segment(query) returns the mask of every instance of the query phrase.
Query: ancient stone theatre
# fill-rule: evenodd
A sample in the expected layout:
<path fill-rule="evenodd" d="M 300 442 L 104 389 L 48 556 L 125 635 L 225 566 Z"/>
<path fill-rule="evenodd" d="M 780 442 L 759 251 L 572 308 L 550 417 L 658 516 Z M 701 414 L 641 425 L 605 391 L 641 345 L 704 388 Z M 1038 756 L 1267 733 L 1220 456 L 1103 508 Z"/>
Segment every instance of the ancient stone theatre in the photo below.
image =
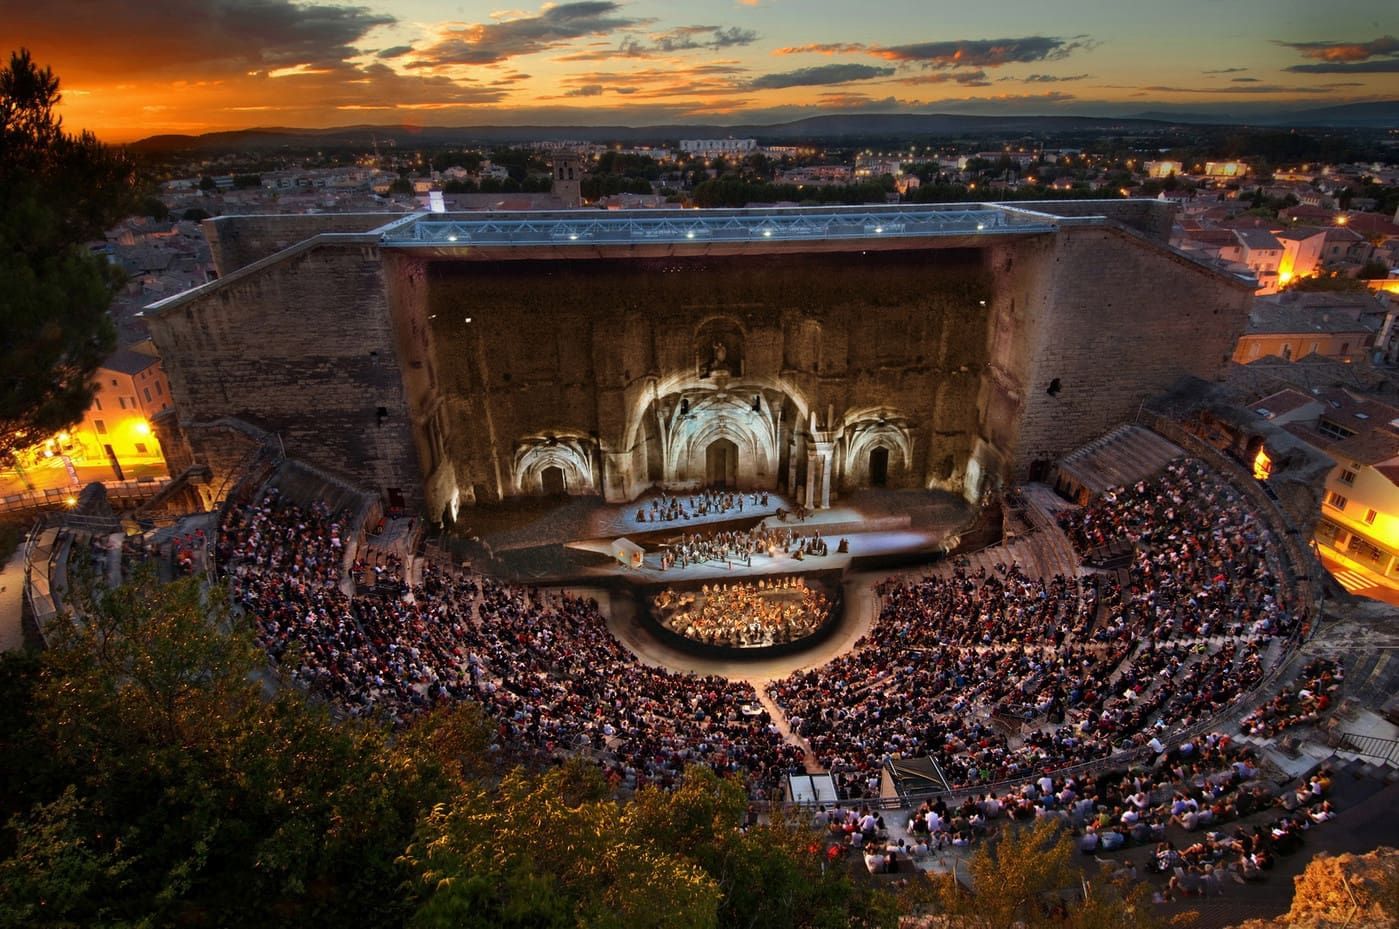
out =
<path fill-rule="evenodd" d="M 1154 201 L 1069 201 L 1052 203 L 728 210 L 222 217 L 205 223 L 221 278 L 147 309 L 176 401 L 176 414 L 157 424 L 174 466 L 201 462 L 217 474 L 264 442 L 437 520 L 477 503 L 550 493 L 597 494 L 613 502 L 631 500 L 650 487 L 773 489 L 818 509 L 855 487 L 942 488 L 976 500 L 990 487 L 1026 476 L 1132 414 L 1139 402 L 1187 373 L 1212 379 L 1226 361 L 1247 315 L 1252 285 L 1195 262 L 1168 247 L 1170 208 Z"/>

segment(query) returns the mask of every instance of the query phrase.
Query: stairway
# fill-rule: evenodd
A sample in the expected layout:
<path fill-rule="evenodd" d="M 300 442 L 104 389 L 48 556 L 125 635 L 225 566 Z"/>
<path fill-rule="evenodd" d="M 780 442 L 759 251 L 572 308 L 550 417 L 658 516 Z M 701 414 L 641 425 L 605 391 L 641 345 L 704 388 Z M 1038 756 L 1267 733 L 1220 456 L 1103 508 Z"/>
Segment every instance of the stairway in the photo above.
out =
<path fill-rule="evenodd" d="M 1124 424 L 1063 458 L 1058 467 L 1060 477 L 1096 496 L 1110 488 L 1128 486 L 1151 477 L 1171 461 L 1186 454 L 1183 450 L 1158 434 L 1131 424 Z"/>

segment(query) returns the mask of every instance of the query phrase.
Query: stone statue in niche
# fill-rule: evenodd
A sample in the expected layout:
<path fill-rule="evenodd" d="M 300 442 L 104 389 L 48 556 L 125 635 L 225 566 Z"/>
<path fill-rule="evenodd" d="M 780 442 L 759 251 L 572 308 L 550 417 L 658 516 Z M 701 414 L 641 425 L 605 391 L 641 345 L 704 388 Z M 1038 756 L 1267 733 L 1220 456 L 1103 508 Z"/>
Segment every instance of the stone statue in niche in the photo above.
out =
<path fill-rule="evenodd" d="M 727 377 L 742 376 L 744 372 L 743 355 L 743 334 L 737 322 L 723 317 L 709 320 L 696 331 L 693 346 L 697 377 L 721 380 Z"/>
<path fill-rule="evenodd" d="M 709 374 L 722 373 L 730 373 L 727 362 L 728 352 L 726 347 L 722 341 L 713 341 L 711 359 L 709 370 Z"/>

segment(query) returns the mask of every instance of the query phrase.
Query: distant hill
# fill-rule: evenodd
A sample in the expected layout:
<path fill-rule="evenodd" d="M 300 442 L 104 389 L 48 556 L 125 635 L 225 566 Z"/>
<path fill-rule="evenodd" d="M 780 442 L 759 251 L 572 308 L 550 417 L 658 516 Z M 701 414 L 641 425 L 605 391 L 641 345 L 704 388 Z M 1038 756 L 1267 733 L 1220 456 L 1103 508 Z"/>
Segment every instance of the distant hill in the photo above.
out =
<path fill-rule="evenodd" d="M 156 135 L 129 144 L 135 152 L 155 154 L 184 151 L 213 151 L 315 147 L 363 147 L 373 143 L 400 145 L 491 143 L 532 141 L 647 142 L 681 138 L 752 137 L 767 143 L 802 140 L 851 141 L 868 138 L 956 137 L 1012 133 L 1043 134 L 1074 132 L 1152 132 L 1192 124 L 1276 125 L 1355 128 L 1399 126 L 1399 101 L 1382 101 L 1240 117 L 1226 113 L 1153 111 L 1124 117 L 1056 116 L 989 116 L 954 114 L 886 114 L 822 115 L 780 124 L 609 126 L 547 125 L 502 126 L 494 125 L 456 127 L 363 125 L 318 129 L 271 127 L 190 135 Z"/>
<path fill-rule="evenodd" d="M 1399 127 L 1399 100 L 1390 100 L 1350 104 L 1310 109 L 1290 114 L 1280 122 L 1302 126 L 1359 127 L 1390 128 Z"/>
<path fill-rule="evenodd" d="M 1162 130 L 1177 121 L 1070 116 L 980 116 L 953 114 L 871 114 L 818 116 L 787 123 L 768 125 L 742 124 L 724 126 L 693 124 L 642 126 L 583 126 L 553 125 L 444 127 L 428 126 L 352 126 L 323 129 L 305 129 L 272 127 L 191 135 L 156 135 L 129 144 L 132 150 L 143 153 L 344 145 L 363 146 L 376 140 L 382 144 L 438 144 L 558 140 L 635 142 L 686 138 L 753 137 L 766 142 L 806 139 L 851 139 L 893 136 L 950 136 L 1004 132 L 1042 133 L 1076 131 Z"/>
<path fill-rule="evenodd" d="M 1299 110 L 1283 108 L 1272 110 L 1255 108 L 1245 115 L 1230 112 L 1222 105 L 1210 111 L 1156 110 L 1135 114 L 1138 118 L 1181 123 L 1224 125 L 1274 126 L 1329 128 L 1369 128 L 1384 129 L 1399 126 L 1399 100 L 1367 102 Z"/>

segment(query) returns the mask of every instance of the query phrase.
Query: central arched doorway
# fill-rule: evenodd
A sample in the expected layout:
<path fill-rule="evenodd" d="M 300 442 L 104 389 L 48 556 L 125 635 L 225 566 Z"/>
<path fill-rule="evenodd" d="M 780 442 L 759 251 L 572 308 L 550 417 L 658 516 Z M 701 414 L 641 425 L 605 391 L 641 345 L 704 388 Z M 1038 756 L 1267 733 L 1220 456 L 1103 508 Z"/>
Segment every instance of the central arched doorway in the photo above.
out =
<path fill-rule="evenodd" d="M 889 457 L 889 449 L 883 445 L 872 448 L 869 454 L 869 482 L 872 487 L 886 487 L 888 483 Z"/>
<path fill-rule="evenodd" d="M 719 438 L 709 444 L 706 450 L 706 483 L 711 486 L 730 488 L 736 487 L 736 475 L 738 456 L 738 447 L 734 442 L 726 438 Z"/>
<path fill-rule="evenodd" d="M 563 469 L 557 466 L 547 466 L 540 471 L 541 489 L 542 493 L 547 496 L 564 495 L 567 491 L 565 477 Z"/>

